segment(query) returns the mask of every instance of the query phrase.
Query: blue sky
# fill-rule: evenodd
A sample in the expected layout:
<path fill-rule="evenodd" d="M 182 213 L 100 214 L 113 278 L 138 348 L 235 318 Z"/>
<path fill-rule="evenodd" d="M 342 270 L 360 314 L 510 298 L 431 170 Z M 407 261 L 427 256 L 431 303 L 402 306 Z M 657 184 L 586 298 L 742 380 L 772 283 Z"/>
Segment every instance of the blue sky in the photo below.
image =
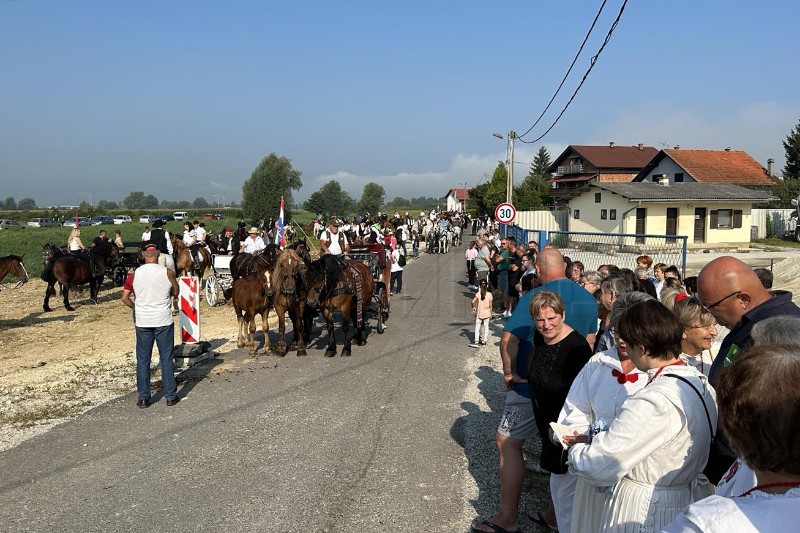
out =
<path fill-rule="evenodd" d="M 290 158 L 303 175 L 304 188 L 294 195 L 301 202 L 330 179 L 337 179 L 356 199 L 369 180 L 383 184 L 389 201 L 396 196 L 441 196 L 451 187 L 475 185 L 505 157 L 506 144 L 491 133 L 525 132 L 545 106 L 569 64 L 600 5 L 600 0 L 518 1 L 295 2 L 174 0 L 137 2 L 0 0 L 0 46 L 4 52 L 0 80 L 0 197 L 33 197 L 40 205 L 121 199 L 134 189 L 165 199 L 241 200 L 241 186 L 263 156 L 273 152 Z M 800 119 L 797 60 L 799 3 L 790 1 L 632 0 L 583 89 L 556 127 L 537 145 L 516 144 L 516 177 L 521 180 L 538 146 L 545 145 L 554 157 L 569 144 L 635 144 L 745 150 L 765 166 L 771 156 L 782 169 L 784 153 L 781 142 Z M 623 1 L 609 0 L 581 59 L 552 109 L 526 139 L 542 134 L 572 93 Z"/>

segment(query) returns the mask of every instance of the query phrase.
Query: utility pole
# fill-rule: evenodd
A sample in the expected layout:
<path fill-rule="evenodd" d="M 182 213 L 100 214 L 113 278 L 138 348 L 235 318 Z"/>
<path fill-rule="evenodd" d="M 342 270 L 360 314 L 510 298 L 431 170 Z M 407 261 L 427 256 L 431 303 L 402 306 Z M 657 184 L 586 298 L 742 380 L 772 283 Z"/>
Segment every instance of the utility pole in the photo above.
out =
<path fill-rule="evenodd" d="M 507 193 L 507 197 L 506 201 L 513 204 L 512 199 L 513 195 L 514 179 L 513 180 L 514 172 L 514 143 L 516 138 L 516 134 L 513 130 L 508 133 L 509 151 L 509 165 L 508 170 Z"/>

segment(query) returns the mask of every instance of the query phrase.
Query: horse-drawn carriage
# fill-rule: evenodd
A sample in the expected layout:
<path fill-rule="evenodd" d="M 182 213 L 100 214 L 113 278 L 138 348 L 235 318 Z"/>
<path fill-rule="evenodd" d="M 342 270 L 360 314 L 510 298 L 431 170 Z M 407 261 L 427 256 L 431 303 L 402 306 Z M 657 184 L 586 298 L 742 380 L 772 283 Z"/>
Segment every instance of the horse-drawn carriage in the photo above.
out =
<path fill-rule="evenodd" d="M 234 256 L 226 255 L 213 255 L 212 266 L 213 273 L 205 280 L 205 295 L 208 305 L 212 307 L 226 300 L 229 293 L 233 285 L 233 277 L 231 273 L 231 261 Z"/>
<path fill-rule="evenodd" d="M 113 282 L 115 286 L 119 287 L 123 285 L 128 274 L 137 268 L 140 264 L 139 257 L 140 251 L 138 248 L 134 251 L 118 250 L 118 253 L 111 256 L 106 259 L 105 275 Z"/>
<path fill-rule="evenodd" d="M 371 245 L 350 246 L 349 259 L 364 263 L 369 269 L 372 274 L 374 290 L 370 307 L 370 311 L 377 319 L 377 333 L 382 334 L 385 330 L 385 323 L 388 319 L 389 313 L 389 301 L 387 272 L 390 272 L 390 264 L 386 248 L 381 244 L 369 244 Z"/>

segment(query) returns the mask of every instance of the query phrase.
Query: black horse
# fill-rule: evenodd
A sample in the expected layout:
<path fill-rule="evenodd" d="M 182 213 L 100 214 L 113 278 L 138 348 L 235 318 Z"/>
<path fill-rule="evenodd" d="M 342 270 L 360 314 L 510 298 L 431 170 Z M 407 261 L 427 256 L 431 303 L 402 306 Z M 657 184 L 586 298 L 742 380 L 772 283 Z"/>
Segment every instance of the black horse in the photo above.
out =
<path fill-rule="evenodd" d="M 43 304 L 43 311 L 50 312 L 49 300 L 55 293 L 55 283 L 59 282 L 65 309 L 71 311 L 75 311 L 69 301 L 69 289 L 89 283 L 90 287 L 90 298 L 93 303 L 97 304 L 98 291 L 104 277 L 106 261 L 116 251 L 116 247 L 100 247 L 91 249 L 88 253 L 77 255 L 67 253 L 49 241 L 43 248 L 43 257 L 44 265 L 41 278 L 48 283 Z"/>

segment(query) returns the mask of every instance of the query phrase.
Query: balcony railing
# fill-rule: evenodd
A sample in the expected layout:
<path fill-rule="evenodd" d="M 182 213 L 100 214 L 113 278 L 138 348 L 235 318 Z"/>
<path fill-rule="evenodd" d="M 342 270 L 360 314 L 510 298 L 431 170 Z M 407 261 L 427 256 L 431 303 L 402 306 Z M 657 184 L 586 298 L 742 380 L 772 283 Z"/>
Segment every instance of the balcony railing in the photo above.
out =
<path fill-rule="evenodd" d="M 583 173 L 583 164 L 573 164 L 569 165 L 557 166 L 557 175 L 579 174 Z"/>

